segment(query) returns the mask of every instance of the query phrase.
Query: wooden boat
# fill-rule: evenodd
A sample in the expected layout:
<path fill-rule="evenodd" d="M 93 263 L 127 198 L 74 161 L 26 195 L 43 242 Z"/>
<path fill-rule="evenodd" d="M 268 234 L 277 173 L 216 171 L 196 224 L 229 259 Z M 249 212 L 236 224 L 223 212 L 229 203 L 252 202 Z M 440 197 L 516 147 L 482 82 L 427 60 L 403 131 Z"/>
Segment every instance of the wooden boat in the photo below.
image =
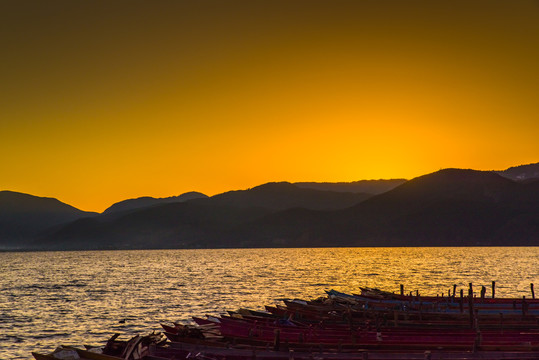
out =
<path fill-rule="evenodd" d="M 481 299 L 465 297 L 461 299 L 459 298 L 448 298 L 417 296 L 402 296 L 394 295 L 389 298 L 384 298 L 352 294 L 352 295 L 332 290 L 326 291 L 330 299 L 354 306 L 363 306 L 366 308 L 375 308 L 379 310 L 389 309 L 396 310 L 402 310 L 406 308 L 412 310 L 417 310 L 421 309 L 426 312 L 430 311 L 441 312 L 456 313 L 460 311 L 461 307 L 466 311 L 470 305 L 470 299 L 474 309 L 478 309 L 483 312 L 490 311 L 497 313 L 503 312 L 508 314 L 513 313 L 520 315 L 524 309 L 527 314 L 532 314 L 539 315 L 539 300 L 535 299 Z"/>
<path fill-rule="evenodd" d="M 424 301 L 451 301 L 456 302 L 459 298 L 456 294 L 452 296 L 427 296 L 416 294 L 405 295 L 397 294 L 373 288 L 360 287 L 361 293 L 360 295 L 366 297 L 374 299 L 384 299 L 407 300 L 411 298 L 420 299 Z M 475 297 L 474 298 L 477 302 L 486 303 L 511 304 L 514 302 L 518 302 L 524 299 L 531 304 L 535 304 L 539 303 L 539 299 L 531 298 L 508 298 L 509 297 L 501 298 L 491 298 L 484 296 L 479 298 Z"/>
<path fill-rule="evenodd" d="M 57 353 L 54 352 L 50 354 L 43 354 L 32 352 L 32 354 L 35 360 L 51 360 L 68 359 L 91 360 L 126 360 L 126 359 L 119 357 L 96 353 L 89 351 L 76 348 L 70 348 L 72 352 L 76 353 L 78 357 L 65 357 L 59 358 Z M 166 357 L 162 357 L 151 355 L 146 355 L 142 357 L 136 358 L 136 360 L 171 360 L 171 358 Z"/>
<path fill-rule="evenodd" d="M 118 360 L 124 358 L 114 356 L 97 353 L 91 351 L 79 349 L 71 347 L 61 347 L 56 349 L 56 350 L 49 354 L 43 354 L 32 352 L 33 357 L 37 360 L 48 360 L 69 359 L 94 360 Z"/>
<path fill-rule="evenodd" d="M 314 321 L 336 320 L 348 318 L 349 320 L 370 318 L 402 320 L 413 320 L 417 322 L 445 321 L 460 322 L 472 321 L 476 318 L 481 323 L 493 325 L 497 323 L 526 323 L 530 325 L 538 323 L 539 315 L 538 310 L 523 309 L 519 304 L 516 309 L 507 305 L 487 308 L 471 306 L 463 306 L 459 309 L 447 307 L 440 309 L 438 305 L 426 303 L 407 302 L 391 300 L 387 301 L 381 300 L 359 303 L 352 305 L 348 302 L 344 304 L 338 299 L 354 297 L 350 295 L 340 293 L 336 295 L 332 292 L 327 302 L 285 301 L 285 307 L 265 307 L 269 311 L 276 315 L 285 316 L 292 315 L 303 320 Z"/>
<path fill-rule="evenodd" d="M 524 352 L 518 351 L 448 351 L 435 349 L 430 351 L 414 350 L 408 351 L 401 349 L 390 351 L 380 351 L 365 349 L 354 349 L 350 351 L 343 349 L 339 351 L 331 351 L 319 350 L 316 346 L 310 349 L 300 350 L 287 349 L 279 351 L 272 349 L 249 348 L 245 349 L 216 347 L 197 344 L 171 343 L 168 349 L 160 351 L 167 351 L 168 357 L 176 351 L 177 359 L 183 356 L 187 358 L 190 353 L 193 358 L 198 354 L 207 359 L 233 360 L 250 360 L 254 359 L 275 360 L 293 359 L 298 360 L 326 359 L 343 360 L 413 360 L 426 359 L 435 360 L 439 359 L 450 360 L 485 359 L 495 360 L 508 359 L 514 360 L 539 359 L 539 351 L 528 351 Z"/>
<path fill-rule="evenodd" d="M 161 324 L 168 342 L 164 342 L 161 335 L 153 334 L 146 337 L 137 336 L 127 341 L 118 341 L 114 335 L 107 343 L 105 354 L 89 354 L 87 350 L 72 349 L 80 358 L 94 360 L 137 359 L 152 360 L 175 359 L 226 360 L 249 360 L 253 359 L 276 360 L 292 359 L 389 360 L 443 359 L 450 360 L 483 359 L 539 359 L 539 302 L 513 299 L 492 301 L 463 298 L 418 297 L 397 295 L 374 289 L 367 289 L 360 294 L 346 294 L 332 290 L 327 292 L 327 296 L 312 300 L 284 300 L 283 305 L 267 306 L 265 311 L 242 309 L 218 316 L 192 317 L 196 325 Z M 33 354 L 36 360 L 54 359 L 54 355 Z"/>

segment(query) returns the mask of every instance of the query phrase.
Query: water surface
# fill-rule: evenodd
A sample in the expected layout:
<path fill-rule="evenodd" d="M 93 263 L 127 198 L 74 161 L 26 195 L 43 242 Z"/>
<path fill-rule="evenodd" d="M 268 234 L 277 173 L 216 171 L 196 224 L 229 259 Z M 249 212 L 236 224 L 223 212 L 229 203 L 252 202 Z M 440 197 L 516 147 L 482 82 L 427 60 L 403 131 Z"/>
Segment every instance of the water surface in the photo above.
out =
<path fill-rule="evenodd" d="M 159 322 L 188 321 L 192 315 L 217 314 L 242 307 L 262 309 L 264 305 L 279 303 L 282 298 L 314 298 L 324 295 L 324 290 L 331 289 L 347 292 L 358 292 L 361 285 L 397 292 L 402 282 L 408 292 L 418 290 L 425 295 L 447 292 L 455 284 L 462 288 L 473 282 L 478 293 L 482 284 L 490 288 L 491 281 L 496 280 L 496 296 L 530 296 L 529 283 L 539 284 L 539 248 L 531 247 L 507 248 L 479 248 L 337 248 L 186 250 L 0 253 L 0 359 L 31 359 L 30 351 L 49 352 L 59 345 L 101 344 L 116 332 L 128 336 L 160 329 Z"/>

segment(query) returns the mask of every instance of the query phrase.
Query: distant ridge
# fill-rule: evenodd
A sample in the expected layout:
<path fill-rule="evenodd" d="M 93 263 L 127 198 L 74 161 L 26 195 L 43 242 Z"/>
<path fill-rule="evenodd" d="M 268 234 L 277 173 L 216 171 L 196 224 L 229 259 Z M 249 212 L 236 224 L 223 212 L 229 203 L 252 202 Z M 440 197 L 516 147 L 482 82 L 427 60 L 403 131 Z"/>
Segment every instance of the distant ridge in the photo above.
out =
<path fill-rule="evenodd" d="M 534 163 L 532 164 L 522 165 L 508 168 L 508 169 L 501 171 L 497 171 L 498 174 L 516 181 L 528 181 L 534 179 L 539 179 L 539 163 Z"/>
<path fill-rule="evenodd" d="M 349 239 L 356 244 L 366 243 L 374 245 L 381 241 L 390 246 L 459 246 L 482 245 L 539 245 L 539 238 L 536 230 L 539 223 L 539 186 L 521 184 L 502 177 L 494 172 L 456 169 L 446 169 L 413 179 L 389 192 L 372 198 L 348 211 L 343 217 L 348 220 Z M 517 227 L 523 231 L 516 237 L 514 231 Z"/>
<path fill-rule="evenodd" d="M 354 205 L 370 197 L 370 194 L 360 193 L 347 193 L 334 191 L 303 188 L 288 182 L 273 182 L 257 186 L 247 190 L 242 190 L 232 191 L 216 195 L 207 200 L 214 204 L 239 207 L 258 207 L 273 210 L 284 210 L 290 208 L 304 208 L 316 210 L 332 210 L 346 208 Z"/>
<path fill-rule="evenodd" d="M 195 191 L 181 194 L 182 195 L 163 198 L 144 197 L 140 197 L 135 199 L 128 199 L 114 204 L 105 210 L 102 214 L 108 214 L 120 212 L 129 211 L 155 205 L 169 203 L 189 201 L 190 200 L 207 198 L 207 195 Z"/>
<path fill-rule="evenodd" d="M 480 171 L 468 169 L 446 169 L 414 178 L 379 194 L 335 191 L 326 190 L 341 183 L 302 183 L 308 186 L 321 186 L 324 190 L 311 188 L 285 182 L 268 183 L 245 190 L 230 191 L 210 197 L 194 192 L 175 197 L 156 199 L 148 197 L 127 200 L 116 204 L 102 214 L 87 213 L 54 199 L 6 191 L 0 192 L 0 250 L 19 249 L 48 250 L 182 248 L 277 247 L 382 246 L 539 246 L 539 178 L 535 177 L 538 164 L 530 164 L 499 171 Z M 382 184 L 392 187 L 400 179 L 386 181 L 362 182 L 367 185 Z M 381 191 L 382 187 L 375 187 L 374 191 Z"/>
<path fill-rule="evenodd" d="M 342 209 L 355 205 L 371 195 L 303 189 L 289 183 L 283 182 L 265 184 L 246 190 L 231 191 L 208 198 L 195 199 L 184 202 L 163 203 L 132 210 L 98 216 L 91 219 L 83 219 L 71 223 L 39 240 L 36 244 L 39 248 L 72 249 L 178 248 L 241 247 L 241 239 L 227 239 L 224 234 L 229 234 L 249 222 L 269 214 L 291 208 L 322 209 Z"/>
<path fill-rule="evenodd" d="M 502 177 L 494 172 L 456 169 L 447 169 L 413 179 L 388 192 L 372 197 L 348 209 L 322 213 L 305 210 L 290 210 L 266 216 L 245 225 L 230 237 L 249 240 L 247 246 L 254 247 L 270 244 L 287 247 L 334 246 L 416 246 L 539 245 L 539 181 L 531 183 L 518 183 Z"/>
<path fill-rule="evenodd" d="M 81 218 L 94 216 L 98 213 L 86 212 L 82 211 L 53 198 L 39 197 L 22 193 L 10 191 L 0 191 L 0 248 L 22 248 L 30 241 L 41 232 L 51 227 L 70 222 Z"/>
<path fill-rule="evenodd" d="M 302 188 L 307 188 L 321 190 L 342 192 L 363 193 L 375 195 L 391 190 L 407 181 L 406 179 L 389 179 L 387 180 L 382 179 L 378 180 L 363 180 L 351 182 L 297 182 L 293 184 Z"/>

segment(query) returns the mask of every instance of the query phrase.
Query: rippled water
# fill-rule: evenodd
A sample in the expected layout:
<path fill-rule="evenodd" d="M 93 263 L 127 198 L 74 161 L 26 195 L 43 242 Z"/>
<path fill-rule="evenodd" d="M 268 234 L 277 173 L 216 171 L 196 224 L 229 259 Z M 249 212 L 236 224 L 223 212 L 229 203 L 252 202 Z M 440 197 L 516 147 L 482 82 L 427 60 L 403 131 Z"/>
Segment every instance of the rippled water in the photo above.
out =
<path fill-rule="evenodd" d="M 408 291 L 419 289 L 423 295 L 445 292 L 453 286 L 467 287 L 469 282 L 490 288 L 491 280 L 497 281 L 496 296 L 529 296 L 529 283 L 539 284 L 539 248 L 522 248 L 345 248 L 185 250 L 6 253 L 0 253 L 0 359 L 31 359 L 30 351 L 48 352 L 59 345 L 101 344 L 116 332 L 127 335 L 160 330 L 159 322 L 169 321 L 188 321 L 192 315 L 216 314 L 241 307 L 262 309 L 263 305 L 278 303 L 281 298 L 313 298 L 324 295 L 324 290 L 332 288 L 347 292 L 357 292 L 360 285 L 398 292 L 401 282 Z"/>

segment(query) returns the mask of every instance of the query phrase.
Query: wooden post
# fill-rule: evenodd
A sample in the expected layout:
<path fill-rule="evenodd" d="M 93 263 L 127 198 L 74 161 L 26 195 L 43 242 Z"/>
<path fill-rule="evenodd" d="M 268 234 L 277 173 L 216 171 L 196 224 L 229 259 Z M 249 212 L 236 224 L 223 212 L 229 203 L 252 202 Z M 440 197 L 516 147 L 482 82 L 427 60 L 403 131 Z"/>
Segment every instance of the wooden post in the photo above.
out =
<path fill-rule="evenodd" d="M 474 340 L 474 343 L 472 352 L 476 352 L 480 349 L 481 343 L 481 337 L 482 339 L 481 333 L 482 332 L 478 331 L 476 332 L 476 336 Z"/>
<path fill-rule="evenodd" d="M 352 314 L 351 305 L 348 305 L 347 309 L 347 313 L 346 314 L 348 318 L 349 322 L 349 326 L 351 331 L 353 330 L 353 321 Z"/>
<path fill-rule="evenodd" d="M 486 287 L 484 286 L 482 286 L 481 291 L 481 301 L 483 302 L 485 298 L 486 291 Z"/>
<path fill-rule="evenodd" d="M 495 298 L 495 281 L 492 281 L 492 298 Z"/>
<path fill-rule="evenodd" d="M 279 351 L 280 345 L 280 331 L 279 329 L 275 329 L 274 334 L 275 335 L 274 340 L 274 351 Z"/>
<path fill-rule="evenodd" d="M 534 284 L 532 283 L 530 283 L 531 292 L 532 296 L 532 299 L 535 299 L 534 288 Z"/>
<path fill-rule="evenodd" d="M 470 324 L 473 329 L 474 323 L 474 313 L 473 294 L 472 285 L 470 282 L 470 285 L 468 297 L 469 314 L 470 320 Z"/>
<path fill-rule="evenodd" d="M 455 298 L 456 293 L 456 289 L 457 285 L 455 283 L 453 286 L 453 298 Z"/>
<path fill-rule="evenodd" d="M 460 309 L 460 312 L 463 313 L 463 289 L 460 289 L 460 301 L 459 305 Z"/>
<path fill-rule="evenodd" d="M 400 292 L 401 296 L 404 295 L 404 285 L 402 284 L 400 284 Z"/>

